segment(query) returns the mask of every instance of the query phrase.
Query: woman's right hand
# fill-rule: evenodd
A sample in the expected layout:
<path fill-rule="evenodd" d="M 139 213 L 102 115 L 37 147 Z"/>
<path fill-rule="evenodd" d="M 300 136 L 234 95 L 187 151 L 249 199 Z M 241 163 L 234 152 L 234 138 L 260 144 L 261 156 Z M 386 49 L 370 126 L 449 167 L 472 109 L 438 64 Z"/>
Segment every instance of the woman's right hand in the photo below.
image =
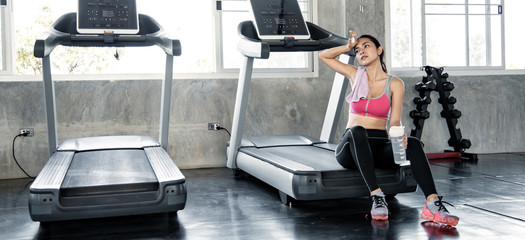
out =
<path fill-rule="evenodd" d="M 350 52 L 357 44 L 357 37 L 356 33 L 351 30 L 349 32 L 351 37 L 348 40 L 348 42 L 347 47 Z"/>

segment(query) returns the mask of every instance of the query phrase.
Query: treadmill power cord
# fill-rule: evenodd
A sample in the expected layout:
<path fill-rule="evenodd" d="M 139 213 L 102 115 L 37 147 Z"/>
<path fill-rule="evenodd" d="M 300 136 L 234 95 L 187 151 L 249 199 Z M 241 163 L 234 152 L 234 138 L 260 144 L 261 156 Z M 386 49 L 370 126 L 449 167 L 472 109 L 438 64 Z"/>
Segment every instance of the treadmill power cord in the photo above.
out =
<path fill-rule="evenodd" d="M 223 130 L 227 132 L 230 137 L 231 137 L 231 135 L 229 131 L 225 128 L 220 126 L 217 126 L 217 130 Z"/>
<path fill-rule="evenodd" d="M 12 149 L 12 155 L 15 162 L 19 168 L 27 177 L 31 179 L 35 179 L 35 177 L 30 176 L 21 166 L 18 162 L 15 156 L 15 142 L 18 137 L 28 136 L 26 135 L 29 133 L 22 133 L 24 134 L 20 134 L 16 135 L 14 139 L 13 138 Z"/>

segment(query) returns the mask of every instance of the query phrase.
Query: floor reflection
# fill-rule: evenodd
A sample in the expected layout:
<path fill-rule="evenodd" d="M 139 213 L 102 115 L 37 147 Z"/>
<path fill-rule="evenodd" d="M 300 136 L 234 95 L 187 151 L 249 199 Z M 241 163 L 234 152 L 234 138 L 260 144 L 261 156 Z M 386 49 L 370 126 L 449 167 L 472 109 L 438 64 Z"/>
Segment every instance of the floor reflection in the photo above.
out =
<path fill-rule="evenodd" d="M 150 214 L 143 215 L 120 217 L 116 217 L 93 219 L 66 221 L 62 221 L 41 223 L 34 239 L 64 238 L 85 239 L 115 239 L 115 235 L 119 238 L 142 238 L 162 238 L 167 237 L 180 238 L 185 236 L 185 230 L 179 222 L 176 214 Z"/>
<path fill-rule="evenodd" d="M 388 229 L 389 231 L 389 222 L 387 219 L 386 221 L 380 220 L 371 220 L 371 225 L 373 230 L 372 235 L 373 239 L 388 239 L 389 234 Z"/>
<path fill-rule="evenodd" d="M 451 238 L 449 237 L 459 238 L 459 233 L 456 228 L 450 225 L 446 225 L 437 223 L 432 221 L 426 221 L 421 223 L 421 225 L 427 234 L 428 238 L 431 239 L 440 239 L 444 237 Z"/>

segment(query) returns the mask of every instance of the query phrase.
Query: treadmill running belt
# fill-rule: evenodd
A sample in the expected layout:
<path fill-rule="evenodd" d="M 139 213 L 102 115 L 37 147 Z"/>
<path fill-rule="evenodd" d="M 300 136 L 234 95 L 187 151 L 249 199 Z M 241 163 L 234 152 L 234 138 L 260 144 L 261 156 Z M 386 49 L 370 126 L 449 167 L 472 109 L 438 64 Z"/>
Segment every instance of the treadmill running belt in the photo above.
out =
<path fill-rule="evenodd" d="M 277 147 L 257 148 L 241 148 L 240 151 L 256 157 L 267 152 L 276 155 L 283 158 L 292 160 L 293 161 L 312 168 L 317 171 L 334 170 L 346 170 L 340 165 L 339 165 L 335 158 L 334 152 L 333 151 L 313 146 L 281 146 Z"/>
<path fill-rule="evenodd" d="M 259 148 L 249 147 L 241 148 L 239 151 L 260 159 L 265 159 L 264 161 L 276 163 L 274 165 L 283 166 L 279 163 L 277 163 L 277 159 L 267 159 L 263 157 L 266 153 L 270 153 L 281 158 L 286 159 L 313 169 L 313 170 L 322 172 L 323 179 L 327 180 L 332 179 L 340 180 L 343 179 L 355 178 L 362 179 L 361 175 L 358 169 L 347 169 L 342 167 L 335 158 L 334 151 L 330 150 L 325 147 L 307 146 L 284 146 L 280 147 L 275 147 Z M 397 167 L 392 169 L 381 169 L 377 168 L 375 169 L 377 177 L 383 177 L 388 176 L 393 177 L 395 182 L 397 172 L 400 170 Z M 296 169 L 300 171 L 304 169 Z"/>
<path fill-rule="evenodd" d="M 121 193 L 128 193 L 146 191 L 154 191 L 158 189 L 158 181 L 146 155 L 142 149 L 124 149 L 122 150 L 111 150 L 95 151 L 77 152 L 74 156 L 61 186 L 61 197 L 67 197 L 84 196 Z"/>

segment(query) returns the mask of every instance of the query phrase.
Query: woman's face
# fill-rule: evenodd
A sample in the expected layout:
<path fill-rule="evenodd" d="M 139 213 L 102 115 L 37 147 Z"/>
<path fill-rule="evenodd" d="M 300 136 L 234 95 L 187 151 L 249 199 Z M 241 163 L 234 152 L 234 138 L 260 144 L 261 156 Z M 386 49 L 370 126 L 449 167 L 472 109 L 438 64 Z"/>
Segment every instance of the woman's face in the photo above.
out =
<path fill-rule="evenodd" d="M 356 57 L 358 61 L 361 66 L 366 66 L 375 61 L 379 61 L 379 56 L 382 52 L 382 47 L 377 48 L 376 46 L 370 39 L 366 38 L 360 38 L 357 45 L 356 45 L 354 49 L 356 53 Z"/>

